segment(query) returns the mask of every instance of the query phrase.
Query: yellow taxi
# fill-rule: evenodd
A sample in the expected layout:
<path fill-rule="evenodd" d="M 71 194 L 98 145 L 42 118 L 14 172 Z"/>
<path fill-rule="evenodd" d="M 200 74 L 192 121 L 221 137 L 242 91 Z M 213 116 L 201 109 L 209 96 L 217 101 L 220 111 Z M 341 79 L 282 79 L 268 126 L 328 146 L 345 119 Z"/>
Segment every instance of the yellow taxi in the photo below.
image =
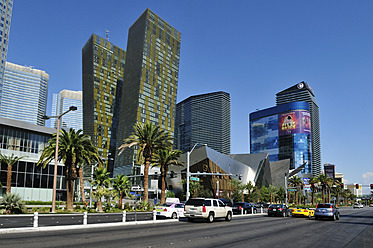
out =
<path fill-rule="evenodd" d="M 315 210 L 304 207 L 295 207 L 297 208 L 292 208 L 292 216 L 295 217 L 307 217 L 309 218 L 314 217 Z"/>

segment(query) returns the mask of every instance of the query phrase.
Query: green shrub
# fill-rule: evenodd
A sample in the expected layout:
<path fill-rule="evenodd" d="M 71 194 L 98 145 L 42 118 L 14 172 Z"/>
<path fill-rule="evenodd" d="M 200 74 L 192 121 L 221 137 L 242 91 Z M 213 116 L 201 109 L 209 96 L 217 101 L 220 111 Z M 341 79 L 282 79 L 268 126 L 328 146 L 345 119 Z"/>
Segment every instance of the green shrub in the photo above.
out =
<path fill-rule="evenodd" d="M 4 205 L 6 214 L 19 214 L 25 212 L 25 207 L 24 203 L 19 195 L 17 194 L 9 193 L 11 194 L 5 194 L 0 200 L 0 205 Z"/>

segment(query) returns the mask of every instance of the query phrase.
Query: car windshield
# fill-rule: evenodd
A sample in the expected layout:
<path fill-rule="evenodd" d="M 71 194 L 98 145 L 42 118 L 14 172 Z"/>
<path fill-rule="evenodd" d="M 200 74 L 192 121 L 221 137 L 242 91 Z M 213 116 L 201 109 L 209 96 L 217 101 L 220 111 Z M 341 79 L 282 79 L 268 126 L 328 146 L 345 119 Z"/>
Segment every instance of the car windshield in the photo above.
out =
<path fill-rule="evenodd" d="M 173 203 L 165 203 L 160 206 L 168 207 L 171 207 Z"/>
<path fill-rule="evenodd" d="M 189 199 L 186 203 L 185 205 L 201 206 L 211 206 L 211 202 L 210 200 L 198 199 Z"/>
<path fill-rule="evenodd" d="M 272 208 L 280 208 L 284 206 L 280 204 L 275 204 L 277 205 L 271 205 Z"/>
<path fill-rule="evenodd" d="M 319 204 L 318 203 L 317 208 L 331 208 L 331 204 Z"/>
<path fill-rule="evenodd" d="M 245 206 L 245 203 L 235 203 L 234 206 Z"/>

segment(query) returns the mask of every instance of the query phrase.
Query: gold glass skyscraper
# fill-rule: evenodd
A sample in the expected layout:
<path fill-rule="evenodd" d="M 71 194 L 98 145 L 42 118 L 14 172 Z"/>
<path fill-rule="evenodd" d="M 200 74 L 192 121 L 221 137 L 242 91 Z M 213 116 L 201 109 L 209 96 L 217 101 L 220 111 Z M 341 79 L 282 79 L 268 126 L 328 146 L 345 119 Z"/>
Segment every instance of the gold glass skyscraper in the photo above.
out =
<path fill-rule="evenodd" d="M 114 158 L 116 147 L 116 135 L 118 124 L 119 105 L 123 81 L 126 51 L 114 45 L 105 39 L 95 34 L 93 34 L 86 43 L 82 50 L 83 86 L 83 133 L 91 136 L 93 144 L 97 147 L 101 157 L 106 158 Z M 108 171 L 112 173 L 114 164 L 112 159 L 108 159 Z"/>
<path fill-rule="evenodd" d="M 174 123 L 179 67 L 181 33 L 174 28 L 149 9 L 147 9 L 136 21 L 129 30 L 125 68 L 125 73 L 120 111 L 119 129 L 117 135 L 117 147 L 121 146 L 123 139 L 130 136 L 133 131 L 133 127 L 136 122 L 146 123 L 151 122 L 170 132 L 173 137 L 174 133 Z M 133 149 L 128 149 L 119 156 L 116 156 L 115 161 L 114 175 L 119 174 L 138 174 L 140 171 L 134 168 L 136 157 Z"/>

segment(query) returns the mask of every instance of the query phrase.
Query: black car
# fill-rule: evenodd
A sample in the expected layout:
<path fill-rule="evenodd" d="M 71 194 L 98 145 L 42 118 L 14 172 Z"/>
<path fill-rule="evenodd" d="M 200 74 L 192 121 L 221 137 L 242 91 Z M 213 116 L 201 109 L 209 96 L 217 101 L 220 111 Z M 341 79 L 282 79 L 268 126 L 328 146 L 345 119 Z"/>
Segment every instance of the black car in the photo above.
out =
<path fill-rule="evenodd" d="M 257 213 L 257 211 L 256 207 L 249 203 L 243 202 L 236 202 L 238 203 L 234 203 L 233 208 L 232 206 L 233 214 L 242 214 L 240 213 L 246 214 Z"/>
<path fill-rule="evenodd" d="M 289 217 L 291 214 L 291 212 L 289 208 L 284 204 L 273 204 L 268 207 L 268 216 L 276 216 Z"/>

